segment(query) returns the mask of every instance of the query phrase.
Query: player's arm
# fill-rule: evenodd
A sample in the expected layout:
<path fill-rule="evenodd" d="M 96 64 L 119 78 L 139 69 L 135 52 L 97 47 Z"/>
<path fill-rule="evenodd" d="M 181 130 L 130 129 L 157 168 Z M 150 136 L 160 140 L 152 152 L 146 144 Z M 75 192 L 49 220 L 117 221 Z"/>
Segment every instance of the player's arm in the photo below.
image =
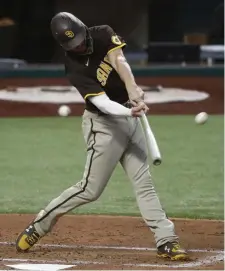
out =
<path fill-rule="evenodd" d="M 113 50 L 109 51 L 108 55 L 110 62 L 113 67 L 117 72 L 122 80 L 125 84 L 130 100 L 137 102 L 139 102 L 143 101 L 144 95 L 144 93 L 142 89 L 136 84 L 135 79 L 130 66 L 125 57 L 121 48 L 116 48 L 116 50 Z"/>
<path fill-rule="evenodd" d="M 104 39 L 102 39 L 104 46 L 107 50 L 107 55 L 109 59 L 109 61 L 112 66 L 117 72 L 125 84 L 129 97 L 131 101 L 139 102 L 143 102 L 143 98 L 144 94 L 143 90 L 137 86 L 136 82 L 129 64 L 128 64 L 122 50 L 126 45 L 126 43 L 122 37 L 118 36 L 115 32 L 110 26 L 106 25 L 102 29 L 104 33 Z"/>
<path fill-rule="evenodd" d="M 78 89 L 79 93 L 83 96 L 84 100 L 88 100 L 92 103 L 101 111 L 106 114 L 114 115 L 119 116 L 132 116 L 136 117 L 141 116 L 141 110 L 143 110 L 143 106 L 136 106 L 131 109 L 127 108 L 120 104 L 109 99 L 109 98 L 105 93 L 103 89 L 91 78 L 87 76 L 85 76 L 85 74 L 78 73 L 74 74 L 67 69 L 67 67 L 66 66 L 67 76 L 71 84 Z"/>
<path fill-rule="evenodd" d="M 105 94 L 100 94 L 102 95 L 94 96 L 90 96 L 89 98 L 90 102 L 94 104 L 100 111 L 106 114 L 117 116 L 127 116 L 140 117 L 141 115 L 142 110 L 144 109 L 143 105 L 140 105 L 131 109 L 127 108 L 120 104 L 109 99 L 109 97 Z"/>

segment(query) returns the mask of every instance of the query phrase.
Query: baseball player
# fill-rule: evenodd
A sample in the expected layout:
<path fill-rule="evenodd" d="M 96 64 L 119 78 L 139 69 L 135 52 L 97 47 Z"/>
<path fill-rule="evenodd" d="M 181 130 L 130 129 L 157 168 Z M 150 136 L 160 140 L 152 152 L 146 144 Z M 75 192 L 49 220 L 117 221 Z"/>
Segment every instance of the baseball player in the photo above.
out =
<path fill-rule="evenodd" d="M 86 106 L 83 116 L 82 127 L 85 141 L 87 145 L 87 158 L 83 176 L 81 181 L 66 190 L 46 206 L 19 236 L 16 241 L 16 248 L 20 253 L 28 250 L 53 228 L 59 217 L 84 204 L 97 200 L 106 186 L 116 166 L 119 161 L 132 182 L 141 214 L 148 227 L 153 232 L 157 248 L 158 257 L 168 258 L 172 260 L 188 260 L 188 253 L 180 247 L 178 237 L 175 233 L 173 224 L 167 217 L 162 207 L 155 191 L 149 170 L 146 141 L 139 118 L 143 112 L 147 112 L 148 108 L 143 99 L 143 92 L 136 83 L 130 67 L 123 54 L 123 49 L 126 45 L 125 41 L 113 31 L 111 27 L 106 25 L 96 26 L 89 28 L 73 15 L 64 11 L 54 16 L 51 22 L 52 35 L 65 51 L 65 68 L 66 74 L 71 84 L 76 87 L 86 102 Z"/>

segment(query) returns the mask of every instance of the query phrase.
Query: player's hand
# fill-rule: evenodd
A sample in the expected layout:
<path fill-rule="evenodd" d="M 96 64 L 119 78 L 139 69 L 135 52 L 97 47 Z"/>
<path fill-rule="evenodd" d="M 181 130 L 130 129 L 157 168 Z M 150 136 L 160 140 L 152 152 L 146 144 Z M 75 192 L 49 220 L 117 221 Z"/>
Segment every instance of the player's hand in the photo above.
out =
<path fill-rule="evenodd" d="M 145 112 L 143 113 L 147 113 L 149 110 L 149 108 L 143 100 L 139 102 L 131 101 L 130 101 L 134 108 L 135 107 L 139 107 L 137 106 L 141 105 L 143 109 L 141 109 Z"/>
<path fill-rule="evenodd" d="M 132 102 L 133 106 L 131 110 L 131 113 L 133 117 L 141 117 L 144 111 L 145 114 L 146 113 L 147 113 L 149 109 L 147 105 L 143 102 L 138 103 Z"/>

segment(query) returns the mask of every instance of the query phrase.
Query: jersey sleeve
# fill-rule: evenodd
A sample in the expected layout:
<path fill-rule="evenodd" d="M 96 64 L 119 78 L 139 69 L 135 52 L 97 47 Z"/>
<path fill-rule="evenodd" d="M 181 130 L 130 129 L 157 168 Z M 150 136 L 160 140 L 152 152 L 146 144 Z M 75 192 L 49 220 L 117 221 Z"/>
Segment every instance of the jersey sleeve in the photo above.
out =
<path fill-rule="evenodd" d="M 85 101 L 88 97 L 97 96 L 105 93 L 103 89 L 94 81 L 94 79 L 88 77 L 82 74 L 78 74 L 76 73 L 75 75 L 71 74 L 67 74 L 67 77 L 72 85 L 77 89 L 84 99 Z"/>
<path fill-rule="evenodd" d="M 104 28 L 105 44 L 107 48 L 107 53 L 109 53 L 119 48 L 124 48 L 126 45 L 126 43 L 124 39 L 120 36 L 119 37 L 111 27 L 106 25 Z"/>

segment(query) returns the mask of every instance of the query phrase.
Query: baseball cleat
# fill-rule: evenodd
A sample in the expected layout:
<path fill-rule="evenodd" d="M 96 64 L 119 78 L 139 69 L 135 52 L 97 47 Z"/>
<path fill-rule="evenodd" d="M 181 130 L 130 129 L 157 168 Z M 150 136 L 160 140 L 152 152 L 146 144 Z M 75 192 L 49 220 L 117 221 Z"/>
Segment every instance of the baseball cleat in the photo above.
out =
<path fill-rule="evenodd" d="M 16 248 L 18 252 L 26 252 L 38 242 L 41 237 L 40 236 L 36 230 L 33 224 L 30 224 L 18 237 L 16 241 Z"/>
<path fill-rule="evenodd" d="M 188 260 L 190 259 L 189 256 L 185 250 L 180 247 L 179 243 L 175 242 L 168 242 L 163 245 L 159 247 L 158 248 L 157 256 L 161 258 L 169 259 L 175 261 L 179 261 Z"/>

